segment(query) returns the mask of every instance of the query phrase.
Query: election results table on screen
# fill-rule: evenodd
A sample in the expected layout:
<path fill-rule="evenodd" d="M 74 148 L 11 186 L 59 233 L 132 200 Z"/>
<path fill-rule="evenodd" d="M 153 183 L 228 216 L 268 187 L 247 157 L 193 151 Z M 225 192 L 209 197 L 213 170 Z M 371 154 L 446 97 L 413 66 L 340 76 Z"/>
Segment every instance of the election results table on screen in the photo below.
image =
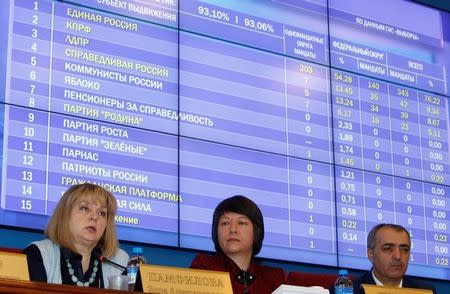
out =
<path fill-rule="evenodd" d="M 184 23 L 192 32 L 178 32 L 169 12 L 164 26 L 60 2 L 16 0 L 12 7 L 14 18 L 10 20 L 11 48 L 5 111 L 4 165 L 2 180 L 2 209 L 49 215 L 67 185 L 92 178 L 110 188 L 119 200 L 119 224 L 151 230 L 178 233 L 178 201 L 182 199 L 180 209 L 180 245 L 204 250 L 210 246 L 210 214 L 217 201 L 211 195 L 227 196 L 230 190 L 254 196 L 264 213 L 267 226 L 265 257 L 277 258 L 281 250 L 287 259 L 314 262 L 337 252 L 336 237 L 342 256 L 365 256 L 365 234 L 375 222 L 390 221 L 407 224 L 414 238 L 414 263 L 445 266 L 448 262 L 449 162 L 447 97 L 338 70 L 292 58 L 297 57 L 326 64 L 328 54 L 323 43 L 326 26 L 319 26 L 320 32 L 308 32 L 311 40 L 316 40 L 315 54 L 294 55 L 300 50 L 270 41 L 280 30 L 278 25 L 246 17 L 238 18 L 238 32 L 246 26 L 245 35 L 224 33 L 223 39 L 263 48 L 264 51 L 194 34 L 199 22 L 214 18 L 229 22 L 237 16 L 195 5 L 195 12 L 203 16 Z M 309 21 L 325 20 L 322 15 L 310 12 L 321 7 L 313 4 L 310 10 L 303 10 Z M 178 238 L 166 238 L 163 245 L 178 245 Z M 321 263 L 335 265 L 336 259 L 326 257 Z M 247 38 L 249 34 L 262 34 L 268 38 Z M 299 256 L 298 248 L 315 254 Z M 139 241 L 162 242 L 156 237 L 144 240 Z M 186 0 L 185 12 L 192 8 Z"/>
<path fill-rule="evenodd" d="M 247 189 L 249 195 L 267 194 L 259 200 L 264 206 L 272 228 L 268 233 L 268 243 L 294 248 L 315 246 L 324 252 L 335 245 L 333 218 L 331 131 L 328 70 L 324 67 L 186 33 L 180 34 L 180 87 L 172 86 L 177 80 L 178 37 L 175 30 L 59 2 L 39 1 L 38 5 L 25 1 L 15 1 L 12 29 L 11 63 L 9 68 L 5 115 L 5 163 L 3 208 L 47 215 L 52 213 L 61 193 L 70 185 L 90 178 L 110 188 L 117 196 L 120 204 L 119 223 L 151 230 L 178 232 L 178 194 L 183 195 L 181 213 L 185 213 L 186 219 L 179 230 L 187 235 L 200 235 L 204 237 L 203 246 L 209 246 L 209 219 L 203 219 L 203 213 L 190 217 L 196 209 L 211 210 L 217 202 L 202 194 L 223 195 L 215 192 L 219 184 L 230 186 L 229 191 Z M 292 226 L 285 216 L 289 211 L 288 190 L 292 181 L 293 208 L 292 221 L 304 222 L 303 205 L 306 186 L 290 176 L 311 181 L 306 185 L 322 188 L 315 195 L 317 204 L 311 212 L 311 236 L 305 235 L 299 226 Z M 180 194 L 177 177 L 178 119 L 181 135 L 269 152 L 239 150 L 231 146 L 180 139 Z M 196 181 L 204 181 L 216 174 L 214 190 L 203 186 L 188 188 Z M 283 201 L 271 201 L 268 192 L 278 193 Z M 127 25 L 126 30 L 111 25 L 120 21 Z M 302 163 L 302 157 L 324 162 Z M 313 182 L 307 177 L 304 173 L 317 173 Z M 300 103 L 297 97 L 315 97 Z M 292 117 L 288 122 L 292 135 L 287 133 L 287 116 Z M 294 154 L 299 158 L 286 158 L 288 153 Z M 220 156 L 222 163 L 209 159 Z M 234 170 L 237 164 L 241 167 L 239 174 Z M 162 242 L 156 237 L 147 242 Z M 265 173 L 273 168 L 274 176 Z M 180 111 L 178 115 L 178 94 L 180 98 Z M 174 240 L 168 245 L 176 245 L 179 241 Z M 159 200 L 160 194 L 170 196 Z M 207 156 L 215 150 L 220 153 Z M 310 123 L 312 114 L 317 117 Z M 292 138 L 288 146 L 288 135 Z"/>

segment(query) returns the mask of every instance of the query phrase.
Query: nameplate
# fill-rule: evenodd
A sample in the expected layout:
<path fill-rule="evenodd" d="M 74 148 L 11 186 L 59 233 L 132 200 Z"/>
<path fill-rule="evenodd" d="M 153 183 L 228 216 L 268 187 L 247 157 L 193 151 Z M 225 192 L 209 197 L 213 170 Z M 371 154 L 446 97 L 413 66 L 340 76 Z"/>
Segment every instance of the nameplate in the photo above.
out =
<path fill-rule="evenodd" d="M 29 281 L 29 275 L 26 255 L 18 253 L 2 252 L 0 250 L 0 279 L 11 279 Z"/>
<path fill-rule="evenodd" d="M 168 294 L 169 293 L 184 293 L 197 294 L 195 293 L 233 294 L 229 273 L 225 272 L 192 269 L 162 266 L 149 265 L 140 265 L 140 269 L 142 282 L 143 292 L 148 293 Z"/>
<path fill-rule="evenodd" d="M 362 284 L 363 289 L 365 294 L 433 294 L 433 292 L 434 291 L 425 289 L 405 288 L 397 287 L 381 286 L 366 284 Z"/>

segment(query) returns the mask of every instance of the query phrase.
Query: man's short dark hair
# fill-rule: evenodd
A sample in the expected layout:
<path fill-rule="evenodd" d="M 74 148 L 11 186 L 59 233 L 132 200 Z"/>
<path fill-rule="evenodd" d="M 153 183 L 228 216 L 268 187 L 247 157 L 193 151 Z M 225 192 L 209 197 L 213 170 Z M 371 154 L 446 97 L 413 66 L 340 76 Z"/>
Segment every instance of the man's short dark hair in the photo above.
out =
<path fill-rule="evenodd" d="M 218 241 L 218 227 L 219 219 L 227 212 L 231 212 L 240 214 L 244 215 L 250 219 L 253 225 L 254 236 L 253 247 L 252 255 L 255 256 L 260 252 L 262 245 L 264 237 L 264 223 L 262 214 L 259 208 L 255 202 L 244 196 L 240 195 L 237 195 L 226 199 L 219 203 L 215 210 L 213 214 L 212 231 L 212 239 L 214 243 L 216 252 L 223 253 Z"/>
<path fill-rule="evenodd" d="M 410 236 L 409 232 L 402 226 L 401 225 L 393 224 L 382 223 L 373 227 L 367 236 L 367 248 L 370 249 L 374 249 L 375 247 L 376 239 L 376 235 L 379 230 L 383 228 L 390 228 L 396 230 L 394 231 L 402 232 L 402 231 L 406 233 L 408 237 L 409 242 L 411 243 Z"/>

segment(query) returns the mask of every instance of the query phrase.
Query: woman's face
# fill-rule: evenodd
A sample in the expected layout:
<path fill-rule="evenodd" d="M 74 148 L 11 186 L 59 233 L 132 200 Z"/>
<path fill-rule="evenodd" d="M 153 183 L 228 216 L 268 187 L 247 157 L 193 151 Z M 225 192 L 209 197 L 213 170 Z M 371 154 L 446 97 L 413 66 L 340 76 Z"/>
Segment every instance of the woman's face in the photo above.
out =
<path fill-rule="evenodd" d="M 81 196 L 72 208 L 69 221 L 69 229 L 73 239 L 76 248 L 94 248 L 103 235 L 105 231 L 107 223 L 107 209 L 106 204 L 101 202 L 94 196 Z"/>
<path fill-rule="evenodd" d="M 241 253 L 245 254 L 252 254 L 254 238 L 254 231 L 253 224 L 249 218 L 244 215 L 232 212 L 226 212 L 219 218 L 218 225 L 218 241 L 221 249 L 227 256 Z"/>

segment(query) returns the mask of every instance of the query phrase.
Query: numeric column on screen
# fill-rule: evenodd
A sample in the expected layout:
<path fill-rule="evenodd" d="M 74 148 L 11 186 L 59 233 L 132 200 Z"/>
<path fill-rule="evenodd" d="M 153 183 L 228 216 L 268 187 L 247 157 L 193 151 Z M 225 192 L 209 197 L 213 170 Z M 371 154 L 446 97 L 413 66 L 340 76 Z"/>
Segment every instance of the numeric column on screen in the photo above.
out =
<path fill-rule="evenodd" d="M 11 24 L 13 32 L 13 36 L 8 47 L 11 57 L 7 79 L 7 89 L 6 102 L 38 109 L 49 110 L 49 80 L 50 72 L 49 67 L 50 59 L 51 23 L 51 5 L 50 1 L 27 1 L 21 0 L 15 2 L 14 12 Z"/>
<path fill-rule="evenodd" d="M 332 163 L 331 130 L 331 101 L 329 85 L 329 70 L 325 67 L 297 60 L 285 58 L 286 70 L 286 88 L 287 110 L 289 155 L 297 157 L 329 163 Z"/>
<path fill-rule="evenodd" d="M 390 132 L 389 100 L 387 83 L 372 79 L 360 77 L 361 120 L 362 142 L 363 166 L 365 170 L 393 174 L 392 161 L 392 150 Z"/>
<path fill-rule="evenodd" d="M 449 171 L 448 126 L 448 114 L 449 112 L 447 98 L 435 94 L 424 92 L 419 92 L 419 108 L 421 131 L 421 146 L 423 166 L 423 176 L 425 181 L 441 184 L 449 184 Z"/>
<path fill-rule="evenodd" d="M 6 209 L 21 211 L 25 211 L 42 214 L 46 214 L 46 180 L 47 130 L 48 114 L 45 112 L 12 106 L 6 106 L 5 112 L 9 115 L 6 126 L 8 135 L 5 141 L 6 154 L 6 170 L 3 175 L 2 180 L 3 194 L 6 198 L 5 205 Z"/>
<path fill-rule="evenodd" d="M 10 106 L 5 106 L 5 138 L 4 143 L 6 168 L 3 173 L 2 182 L 5 209 L 24 211 L 42 214 L 46 214 L 46 174 L 45 170 L 46 166 L 48 113 L 38 111 L 38 109 L 49 110 L 49 62 L 51 34 L 51 17 L 52 5 L 51 1 L 29 1 L 19 0 L 14 2 L 12 17 L 9 24 L 12 29 L 12 37 L 8 46 L 8 53 L 11 57 L 8 67 L 7 76 L 7 93 L 5 101 L 8 103 L 25 106 L 25 108 Z"/>
<path fill-rule="evenodd" d="M 358 170 L 335 166 L 336 188 L 337 227 L 339 248 L 339 254 L 357 256 L 365 256 L 366 252 L 366 243 L 365 236 L 366 228 L 365 224 L 366 216 L 364 208 L 366 204 L 364 199 L 363 180 L 363 172 Z"/>
<path fill-rule="evenodd" d="M 428 264 L 445 268 L 448 268 L 450 257 L 449 249 L 450 227 L 449 214 L 450 216 L 450 206 L 449 202 L 450 188 L 448 187 L 435 184 L 424 183 L 425 206 L 427 250 L 428 256 Z"/>
<path fill-rule="evenodd" d="M 361 107 L 359 97 L 359 78 L 355 75 L 341 71 L 332 70 L 332 88 L 334 141 L 335 163 L 338 165 L 354 168 L 362 168 L 361 127 Z"/>
<path fill-rule="evenodd" d="M 290 194 L 292 247 L 319 252 L 336 253 L 336 241 L 334 219 L 335 212 L 334 207 L 332 175 L 332 165 L 292 158 L 289 158 L 289 174 Z"/>
<path fill-rule="evenodd" d="M 368 172 L 364 172 L 364 192 L 366 216 L 366 227 L 369 229 L 380 223 L 395 223 L 395 204 L 393 186 L 393 177 L 390 175 L 386 175 Z"/>
<path fill-rule="evenodd" d="M 390 83 L 389 88 L 390 101 L 391 131 L 394 171 L 394 175 L 421 180 L 423 179 L 422 170 L 422 161 L 420 149 L 421 143 L 418 109 L 418 103 L 417 90 L 405 87 L 397 86 Z"/>
<path fill-rule="evenodd" d="M 410 258 L 410 263 L 425 264 L 427 259 L 426 252 L 426 237 L 424 197 L 423 189 L 423 183 L 418 181 L 396 177 L 394 177 L 395 209 L 396 223 L 403 225 L 409 231 L 411 239 L 412 247 Z"/>

